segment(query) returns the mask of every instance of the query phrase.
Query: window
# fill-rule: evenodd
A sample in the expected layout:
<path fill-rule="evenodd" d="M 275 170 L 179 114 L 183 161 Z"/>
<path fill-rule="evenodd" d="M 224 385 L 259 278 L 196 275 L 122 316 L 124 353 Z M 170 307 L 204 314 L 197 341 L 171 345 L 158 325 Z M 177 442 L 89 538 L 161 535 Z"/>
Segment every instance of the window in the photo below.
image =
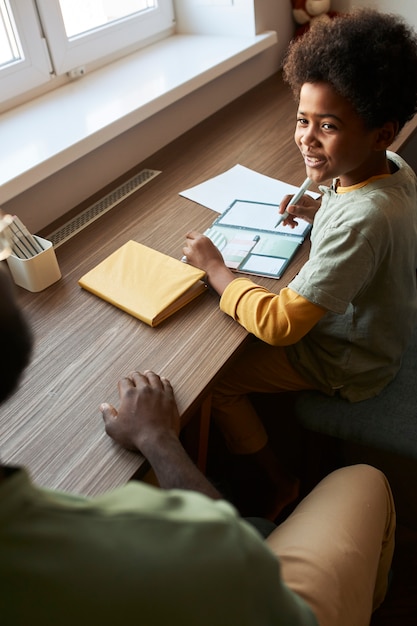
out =
<path fill-rule="evenodd" d="M 1 9 L 0 38 L 0 67 L 21 60 L 22 57 L 20 43 L 18 39 L 16 26 L 14 22 L 13 17 L 6 4 L 3 0 L 0 4 Z"/>
<path fill-rule="evenodd" d="M 41 19 L 50 49 L 55 73 L 61 74 L 88 63 L 107 56 L 111 52 L 126 48 L 140 41 L 147 43 L 160 34 L 170 34 L 173 26 L 173 15 L 171 3 L 166 0 L 118 0 L 37 0 Z"/>
<path fill-rule="evenodd" d="M 0 62 L 1 100 L 6 100 L 51 80 L 52 76 L 60 76 L 73 71 L 83 74 L 86 65 L 109 61 L 112 55 L 121 54 L 123 50 L 128 52 L 171 34 L 174 29 L 174 18 L 172 0 L 0 0 Z"/>
<path fill-rule="evenodd" d="M 1 100 L 7 100 L 25 91 L 29 91 L 35 87 L 50 80 L 52 70 L 45 42 L 41 35 L 40 28 L 35 8 L 31 0 L 20 0 L 16 3 L 6 0 L 1 0 L 0 4 L 1 20 L 0 37 L 1 61 L 0 69 L 1 89 Z"/>
<path fill-rule="evenodd" d="M 59 1 L 66 33 L 68 38 L 74 37 L 116 21 L 150 9 L 157 9 L 157 3 L 153 0 L 125 0 L 121 2 L 95 0 L 91 0 L 87 3 L 83 0 L 61 0 Z"/>

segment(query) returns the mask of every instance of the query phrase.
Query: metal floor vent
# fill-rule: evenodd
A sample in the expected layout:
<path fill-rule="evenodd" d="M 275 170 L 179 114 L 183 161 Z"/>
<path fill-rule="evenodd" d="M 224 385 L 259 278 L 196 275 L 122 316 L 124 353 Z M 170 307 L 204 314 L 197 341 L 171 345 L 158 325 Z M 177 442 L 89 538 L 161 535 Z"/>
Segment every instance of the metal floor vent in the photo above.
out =
<path fill-rule="evenodd" d="M 67 222 L 59 228 L 48 235 L 46 238 L 53 243 L 55 248 L 62 244 L 102 215 L 114 207 L 140 188 L 161 172 L 156 170 L 144 169 L 121 185 Z"/>

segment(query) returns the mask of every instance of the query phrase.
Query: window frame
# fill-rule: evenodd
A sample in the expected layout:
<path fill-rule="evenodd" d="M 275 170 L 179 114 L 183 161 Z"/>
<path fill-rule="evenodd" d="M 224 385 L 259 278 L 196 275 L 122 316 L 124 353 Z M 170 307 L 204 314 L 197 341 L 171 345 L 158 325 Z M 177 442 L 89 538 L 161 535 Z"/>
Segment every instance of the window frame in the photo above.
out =
<path fill-rule="evenodd" d="M 0 72 L 2 100 L 8 100 L 20 94 L 24 91 L 28 91 L 51 80 L 52 68 L 47 46 L 43 36 L 35 6 L 31 0 L 16 0 L 9 3 L 15 24 L 23 58 L 19 59 L 1 67 Z"/>
<path fill-rule="evenodd" d="M 70 39 L 67 36 L 58 0 L 8 0 L 15 24 L 23 58 L 0 67 L 1 95 L 0 104 L 18 99 L 22 102 L 29 99 L 31 93 L 38 88 L 53 88 L 52 78 L 57 81 L 57 86 L 62 85 L 62 80 L 69 80 L 66 75 L 73 69 L 90 65 L 91 69 L 95 69 L 158 40 L 168 37 L 175 32 L 175 21 L 173 0 L 158 0 L 158 7 L 126 18 Z M 60 83 L 55 77 L 63 77 Z"/>
<path fill-rule="evenodd" d="M 61 75 L 81 66 L 103 59 L 135 44 L 137 48 L 144 47 L 150 41 L 168 36 L 173 32 L 174 24 L 174 16 L 172 0 L 158 0 L 158 7 L 125 18 L 71 38 L 67 37 L 59 3 L 59 0 L 36 0 L 41 20 L 49 48 L 53 66 L 56 74 Z"/>

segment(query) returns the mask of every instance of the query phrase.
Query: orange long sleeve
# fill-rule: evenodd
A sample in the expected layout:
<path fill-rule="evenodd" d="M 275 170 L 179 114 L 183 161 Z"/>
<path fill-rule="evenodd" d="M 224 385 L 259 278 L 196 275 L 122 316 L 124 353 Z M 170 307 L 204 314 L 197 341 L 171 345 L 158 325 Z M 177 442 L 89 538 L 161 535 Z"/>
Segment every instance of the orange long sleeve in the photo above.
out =
<path fill-rule="evenodd" d="M 239 277 L 231 282 L 225 290 L 220 301 L 220 309 L 232 317 L 250 332 L 270 345 L 283 346 L 295 343 L 309 331 L 326 313 L 326 309 L 312 303 L 289 288 L 283 288 L 279 295 L 274 294 L 245 277 Z"/>

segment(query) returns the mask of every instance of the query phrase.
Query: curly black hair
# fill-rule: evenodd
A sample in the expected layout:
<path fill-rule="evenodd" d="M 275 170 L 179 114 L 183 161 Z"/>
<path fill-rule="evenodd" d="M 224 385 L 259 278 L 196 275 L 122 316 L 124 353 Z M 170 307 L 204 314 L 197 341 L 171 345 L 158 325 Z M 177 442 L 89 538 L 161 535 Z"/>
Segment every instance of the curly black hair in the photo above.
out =
<path fill-rule="evenodd" d="M 283 74 L 297 101 L 303 83 L 327 82 L 337 93 L 348 100 L 363 120 L 368 130 L 380 127 L 389 121 L 397 122 L 399 131 L 417 110 L 417 34 L 400 16 L 363 8 L 324 22 L 318 21 L 303 35 L 290 43 L 283 65 Z"/>

